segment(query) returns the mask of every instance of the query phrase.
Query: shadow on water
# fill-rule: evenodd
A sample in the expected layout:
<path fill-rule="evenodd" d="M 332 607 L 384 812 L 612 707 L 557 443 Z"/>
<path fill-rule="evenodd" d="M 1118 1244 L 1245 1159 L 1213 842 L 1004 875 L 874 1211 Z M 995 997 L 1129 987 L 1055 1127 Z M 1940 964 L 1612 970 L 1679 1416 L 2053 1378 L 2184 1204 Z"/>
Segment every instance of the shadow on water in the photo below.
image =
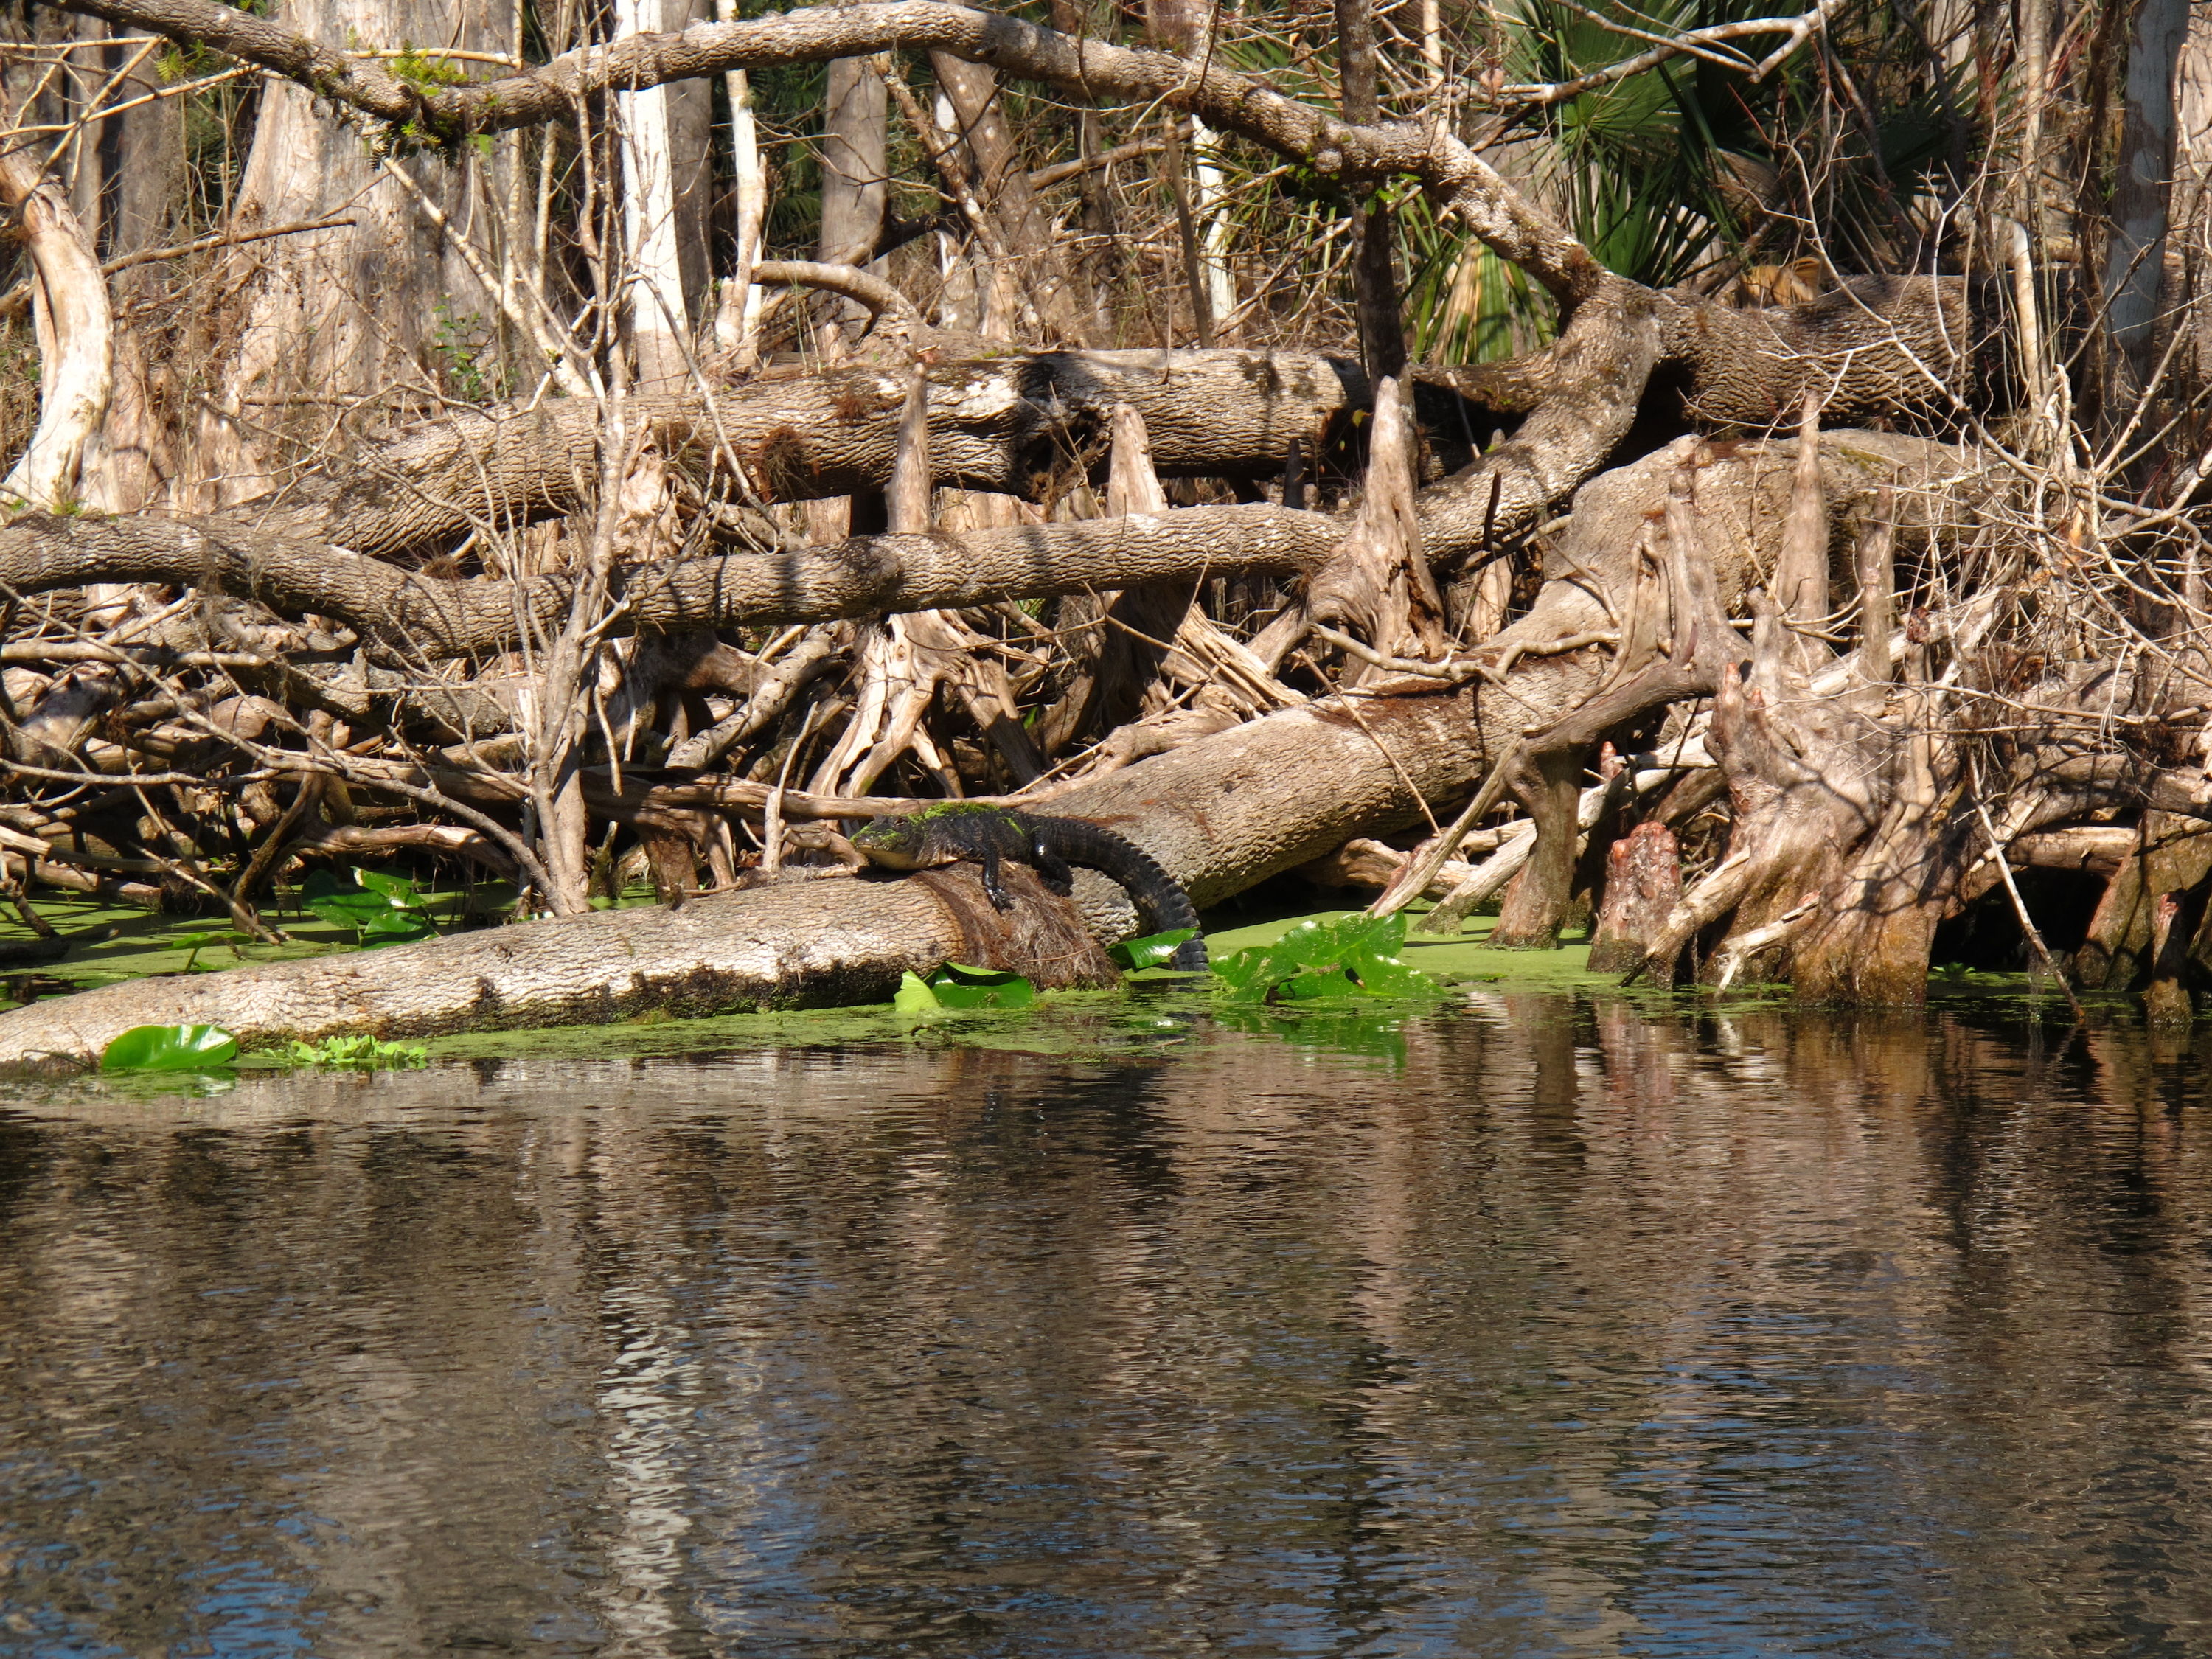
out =
<path fill-rule="evenodd" d="M 16 1087 L 0 1113 L 0 1652 L 36 1654 L 1307 1655 L 2200 1654 L 2212 1648 L 2212 1313 L 2204 1039 L 2033 1024 L 1997 1002 L 1895 1020 L 1487 989 L 1395 1024 L 1381 1044 L 1183 1021 L 1173 1048 L 1098 1055 L 891 1041 L 684 1057 L 494 1059 L 366 1078 L 251 1075 L 204 1097 Z"/>

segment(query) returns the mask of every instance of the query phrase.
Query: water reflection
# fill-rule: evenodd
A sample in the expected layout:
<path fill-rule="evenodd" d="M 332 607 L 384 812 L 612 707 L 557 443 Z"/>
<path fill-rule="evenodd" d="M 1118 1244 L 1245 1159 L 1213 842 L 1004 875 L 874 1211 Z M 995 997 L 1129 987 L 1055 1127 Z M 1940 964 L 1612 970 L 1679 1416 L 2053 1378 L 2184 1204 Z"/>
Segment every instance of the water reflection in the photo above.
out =
<path fill-rule="evenodd" d="M 907 1045 L 676 1060 L 513 1061 L 374 1078 L 252 1079 L 205 1101 L 16 1091 L 0 1133 L 0 1653 L 417 1654 L 453 1648 L 560 1654 L 1353 1655 L 2197 1654 L 2212 1646 L 2206 1255 L 2212 1208 L 2199 1044 L 2020 1025 L 1966 1012 L 1894 1023 L 1489 995 L 1407 1026 L 1383 1055 L 1203 1028 L 1174 1058 L 1112 1062 Z"/>

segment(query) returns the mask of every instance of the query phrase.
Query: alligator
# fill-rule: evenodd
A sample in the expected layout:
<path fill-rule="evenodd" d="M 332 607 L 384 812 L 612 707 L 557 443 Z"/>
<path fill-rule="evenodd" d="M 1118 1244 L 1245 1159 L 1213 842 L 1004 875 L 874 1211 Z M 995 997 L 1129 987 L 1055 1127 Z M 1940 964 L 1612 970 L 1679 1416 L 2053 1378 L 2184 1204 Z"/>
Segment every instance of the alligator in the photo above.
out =
<path fill-rule="evenodd" d="M 925 869 L 966 860 L 981 864 L 985 895 L 1002 911 L 1013 904 L 1001 881 L 1001 866 L 1010 861 L 1032 866 L 1052 890 L 1064 895 L 1071 889 L 1073 865 L 1100 871 L 1127 891 L 1146 934 L 1199 928 L 1199 918 L 1185 890 L 1149 854 L 1115 832 L 1085 820 L 1038 815 L 988 803 L 952 800 L 911 813 L 878 815 L 850 838 L 854 849 L 876 866 L 896 870 Z M 1170 964 L 1181 971 L 1202 972 L 1209 963 L 1203 939 L 1195 936 L 1179 945 Z"/>

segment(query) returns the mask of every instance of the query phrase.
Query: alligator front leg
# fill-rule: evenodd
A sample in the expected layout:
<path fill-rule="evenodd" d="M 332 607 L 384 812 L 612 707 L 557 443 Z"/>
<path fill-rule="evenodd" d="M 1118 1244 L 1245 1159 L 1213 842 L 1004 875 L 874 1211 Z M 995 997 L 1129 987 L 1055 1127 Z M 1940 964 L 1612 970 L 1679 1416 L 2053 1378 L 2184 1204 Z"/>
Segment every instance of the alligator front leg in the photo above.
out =
<path fill-rule="evenodd" d="M 1005 911 L 1013 908 L 1013 901 L 1004 887 L 1000 854 L 996 848 L 986 848 L 978 855 L 981 868 L 981 884 L 987 896 L 997 910 Z"/>

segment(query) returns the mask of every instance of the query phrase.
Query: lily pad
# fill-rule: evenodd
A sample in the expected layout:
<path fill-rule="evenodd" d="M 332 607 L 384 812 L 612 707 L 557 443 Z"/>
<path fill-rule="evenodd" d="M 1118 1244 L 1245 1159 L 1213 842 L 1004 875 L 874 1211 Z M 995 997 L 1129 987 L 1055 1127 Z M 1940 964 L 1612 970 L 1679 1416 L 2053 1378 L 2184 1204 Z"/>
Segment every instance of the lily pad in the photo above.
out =
<path fill-rule="evenodd" d="M 1179 946 L 1196 935 L 1196 929 L 1179 929 L 1127 939 L 1110 946 L 1106 954 L 1124 969 L 1133 972 L 1159 966 L 1170 961 Z"/>
<path fill-rule="evenodd" d="M 147 1025 L 131 1028 L 118 1035 L 103 1049 L 100 1064 L 102 1072 L 156 1072 L 204 1071 L 226 1066 L 236 1057 L 239 1044 L 235 1036 L 213 1024 L 184 1024 L 169 1026 Z"/>
<path fill-rule="evenodd" d="M 1011 972 L 947 963 L 932 975 L 927 984 L 941 1007 L 953 1009 L 1028 1007 L 1035 1004 L 1037 996 L 1034 985 L 1023 975 Z"/>
<path fill-rule="evenodd" d="M 944 1006 L 929 984 L 910 970 L 902 973 L 901 984 L 893 1001 L 894 1012 L 902 1014 L 923 1014 L 939 1012 Z"/>
<path fill-rule="evenodd" d="M 1398 955 L 1405 942 L 1407 918 L 1402 912 L 1383 919 L 1358 915 L 1327 920 L 1314 918 L 1297 925 L 1274 943 L 1239 951 L 1214 964 L 1213 971 L 1227 1001 L 1249 1003 L 1299 1002 L 1334 998 L 1425 998 L 1440 994 L 1440 988 L 1429 976 L 1409 966 Z"/>
<path fill-rule="evenodd" d="M 343 884 L 325 870 L 313 872 L 301 885 L 301 907 L 322 920 L 356 929 L 363 949 L 410 943 L 437 935 L 418 890 L 410 880 L 356 867 L 351 872 L 355 884 Z"/>

